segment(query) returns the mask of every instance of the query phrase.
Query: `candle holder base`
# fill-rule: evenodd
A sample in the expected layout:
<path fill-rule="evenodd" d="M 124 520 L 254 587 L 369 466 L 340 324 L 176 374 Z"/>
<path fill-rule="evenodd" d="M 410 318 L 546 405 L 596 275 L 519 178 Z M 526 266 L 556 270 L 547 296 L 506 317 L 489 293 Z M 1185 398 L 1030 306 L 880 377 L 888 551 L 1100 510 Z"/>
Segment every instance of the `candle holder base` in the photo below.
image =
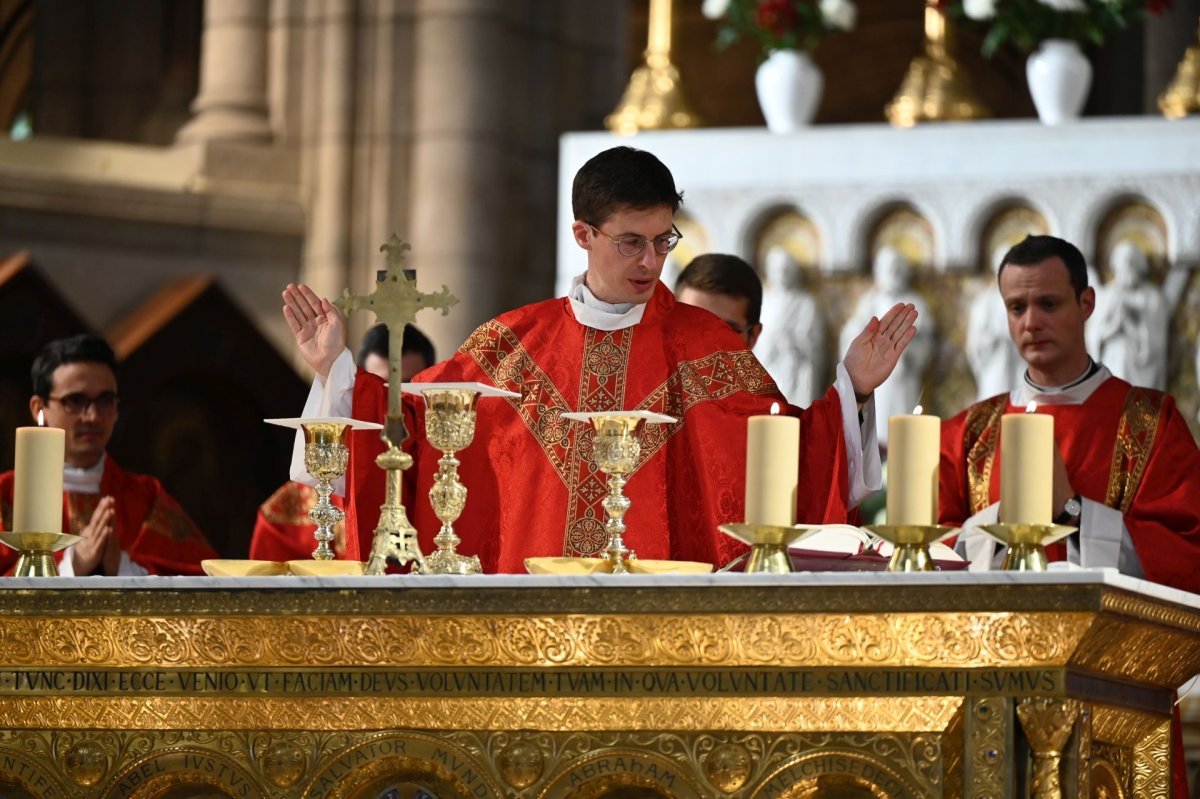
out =
<path fill-rule="evenodd" d="M 816 532 L 820 526 L 806 525 L 782 526 L 744 523 L 731 523 L 718 526 L 720 530 L 727 535 L 752 547 L 743 569 L 744 573 L 789 573 L 793 571 L 792 563 L 787 551 L 789 546 Z"/>
<path fill-rule="evenodd" d="M 33 532 L 0 532 L 0 542 L 19 552 L 19 557 L 14 569 L 14 577 L 51 577 L 59 575 L 53 554 L 82 540 L 80 536 L 68 534 Z"/>
<path fill-rule="evenodd" d="M 916 572 L 937 570 L 929 550 L 929 545 L 939 541 L 951 534 L 955 528 L 942 525 L 866 525 L 865 529 L 895 546 L 886 570 L 890 572 Z"/>
<path fill-rule="evenodd" d="M 983 525 L 979 527 L 997 540 L 1006 545 L 1007 550 L 1000 570 L 1015 571 L 1042 572 L 1046 571 L 1048 562 L 1045 550 L 1045 546 L 1065 538 L 1078 529 L 1072 526 L 1053 524 L 1017 524 L 1004 523 Z"/>

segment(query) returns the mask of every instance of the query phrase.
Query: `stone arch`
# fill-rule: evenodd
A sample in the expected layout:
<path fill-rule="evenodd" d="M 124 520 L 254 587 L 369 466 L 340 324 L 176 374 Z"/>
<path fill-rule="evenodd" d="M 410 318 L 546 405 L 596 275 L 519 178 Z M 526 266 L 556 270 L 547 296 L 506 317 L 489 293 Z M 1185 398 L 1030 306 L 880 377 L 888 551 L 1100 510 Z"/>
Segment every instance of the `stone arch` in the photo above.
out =
<path fill-rule="evenodd" d="M 254 776 L 236 761 L 223 754 L 201 749 L 181 748 L 151 754 L 126 767 L 109 782 L 105 796 L 109 799 L 262 799 L 262 792 Z"/>
<path fill-rule="evenodd" d="M 555 771 L 548 780 L 539 799 L 703 799 L 706 795 L 694 781 L 674 762 L 660 755 L 629 749 L 612 749 L 587 754 L 565 764 Z"/>
<path fill-rule="evenodd" d="M 997 250 L 1006 250 L 1029 234 L 1042 235 L 1050 234 L 1053 228 L 1050 220 L 1044 211 L 1025 198 L 1006 196 L 992 201 L 972 218 L 972 230 L 970 240 L 973 248 L 972 270 L 990 278 L 998 265 L 994 260 Z"/>
<path fill-rule="evenodd" d="M 893 200 L 878 205 L 862 219 L 853 238 L 854 246 L 852 253 L 853 262 L 856 272 L 861 272 L 869 268 L 870 263 L 876 252 L 884 246 L 891 246 L 900 251 L 917 272 L 932 268 L 938 261 L 938 235 L 932 218 L 915 203 L 905 200 Z"/>
<path fill-rule="evenodd" d="M 1112 277 L 1108 257 L 1117 243 L 1128 239 L 1145 253 L 1150 266 L 1150 277 L 1161 285 L 1167 271 L 1170 248 L 1170 231 L 1162 211 L 1145 197 L 1138 195 L 1122 195 L 1107 200 L 1096 207 L 1087 227 L 1089 232 L 1088 241 L 1076 243 L 1085 254 L 1090 250 L 1093 256 L 1089 259 L 1106 283 Z"/>
<path fill-rule="evenodd" d="M 763 258 L 767 249 L 777 244 L 783 244 L 807 272 L 828 271 L 833 267 L 831 231 L 827 220 L 821 218 L 818 214 L 795 203 L 786 201 L 777 201 L 762 206 L 749 216 L 739 238 L 741 251 L 745 253 L 748 261 L 760 271 Z"/>

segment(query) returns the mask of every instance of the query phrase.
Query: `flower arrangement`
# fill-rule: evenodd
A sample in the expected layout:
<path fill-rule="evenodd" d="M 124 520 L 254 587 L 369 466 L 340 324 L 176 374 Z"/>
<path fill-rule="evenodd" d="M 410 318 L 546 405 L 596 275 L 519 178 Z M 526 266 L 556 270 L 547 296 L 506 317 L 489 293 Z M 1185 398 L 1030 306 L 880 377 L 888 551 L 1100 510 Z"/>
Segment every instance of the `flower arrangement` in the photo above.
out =
<path fill-rule="evenodd" d="M 825 36 L 831 33 L 853 29 L 857 15 L 857 8 L 852 0 L 704 0 L 702 9 L 705 16 L 713 20 L 724 20 L 717 39 L 718 46 L 724 47 L 744 37 L 757 41 L 765 58 L 774 52 L 785 50 L 812 51 Z"/>
<path fill-rule="evenodd" d="M 1170 6 L 1170 0 L 955 0 L 942 3 L 942 9 L 987 26 L 987 31 L 982 47 L 983 54 L 989 57 L 1003 45 L 1009 44 L 1024 52 L 1031 51 L 1043 41 L 1050 39 L 1064 39 L 1083 44 L 1103 44 L 1106 36 L 1144 18 L 1146 13 L 1160 14 Z"/>

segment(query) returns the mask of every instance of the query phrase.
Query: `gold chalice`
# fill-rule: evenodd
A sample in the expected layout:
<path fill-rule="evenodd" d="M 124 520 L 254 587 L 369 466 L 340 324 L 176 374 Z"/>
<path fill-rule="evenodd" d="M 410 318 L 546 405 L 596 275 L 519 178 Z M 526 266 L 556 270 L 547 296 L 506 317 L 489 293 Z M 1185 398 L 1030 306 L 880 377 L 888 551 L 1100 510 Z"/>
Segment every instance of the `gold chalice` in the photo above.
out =
<path fill-rule="evenodd" d="M 893 572 L 912 572 L 937 570 L 929 550 L 929 545 L 937 542 L 952 534 L 955 528 L 942 525 L 928 525 L 886 524 L 884 525 L 868 525 L 864 528 L 882 539 L 893 544 L 894 549 L 886 571 Z"/>
<path fill-rule="evenodd" d="M 303 432 L 305 443 L 305 466 L 308 473 L 318 481 L 316 488 L 318 499 L 309 513 L 309 517 L 317 526 L 314 536 L 318 544 L 311 556 L 318 560 L 333 560 L 336 554 L 330 544 L 334 539 L 333 526 L 344 518 L 344 513 L 330 502 L 333 481 L 345 474 L 349 452 L 349 434 L 352 429 L 379 429 L 381 425 L 340 417 L 303 419 L 266 419 L 267 423 L 299 429 Z"/>
<path fill-rule="evenodd" d="M 461 540 L 454 530 L 453 523 L 461 516 L 469 490 L 459 481 L 458 468 L 460 461 L 454 456 L 473 442 L 479 397 L 496 396 L 519 398 L 518 394 L 478 383 L 445 383 L 419 384 L 404 387 L 406 392 L 419 392 L 424 396 L 426 405 L 425 425 L 428 442 L 443 453 L 429 496 L 431 504 L 443 526 L 433 540 L 439 549 L 425 557 L 420 572 L 428 574 L 480 574 L 481 566 L 477 555 L 465 556 L 455 551 Z"/>
<path fill-rule="evenodd" d="M 631 500 L 623 494 L 623 487 L 636 467 L 641 453 L 640 432 L 646 423 L 674 423 L 676 418 L 648 411 L 611 411 L 605 412 L 563 413 L 562 418 L 577 421 L 591 422 L 594 428 L 593 457 L 596 466 L 608 476 L 608 494 L 602 503 L 608 517 L 605 526 L 608 542 L 601 555 L 611 563 L 613 574 L 627 574 L 626 560 L 637 556 L 624 545 L 623 535 L 627 528 L 623 519 L 631 504 Z"/>
<path fill-rule="evenodd" d="M 1045 546 L 1065 538 L 1078 529 L 1072 526 L 1053 524 L 1001 523 L 997 524 L 980 525 L 981 529 L 1008 547 L 1001 568 L 1001 570 L 1043 572 L 1047 570 L 1048 561 L 1045 550 Z"/>
<path fill-rule="evenodd" d="M 6 531 L 0 533 L 0 542 L 19 552 L 19 557 L 12 574 L 18 577 L 51 577 L 59 575 L 53 554 L 82 540 L 81 536 L 50 532 L 36 532 Z"/>

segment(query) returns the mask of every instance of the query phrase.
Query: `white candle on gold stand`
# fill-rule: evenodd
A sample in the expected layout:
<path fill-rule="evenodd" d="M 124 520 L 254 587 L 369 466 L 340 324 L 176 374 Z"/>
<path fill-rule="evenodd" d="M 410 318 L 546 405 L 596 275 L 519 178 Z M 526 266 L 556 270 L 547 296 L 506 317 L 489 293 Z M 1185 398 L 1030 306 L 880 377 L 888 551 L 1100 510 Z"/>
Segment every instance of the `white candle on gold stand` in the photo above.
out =
<path fill-rule="evenodd" d="M 938 468 L 940 460 L 940 417 L 922 414 L 919 405 L 912 415 L 897 415 L 889 418 L 887 517 L 887 525 L 916 525 L 927 526 L 936 524 L 937 518 Z"/>
<path fill-rule="evenodd" d="M 753 416 L 748 419 L 745 513 L 745 523 L 780 526 L 794 525 L 798 474 L 800 435 L 800 422 L 798 418 L 779 415 L 779 407 L 777 403 L 772 405 L 772 414 Z"/>
<path fill-rule="evenodd" d="M 1001 495 L 999 516 L 1001 524 L 1050 524 L 1052 515 L 1054 426 L 1052 415 L 1033 413 L 1034 406 L 1031 402 L 1025 413 L 1005 414 L 1001 420 L 1000 458 L 1001 462 Z"/>
<path fill-rule="evenodd" d="M 63 481 L 65 446 L 65 431 L 58 428 L 37 426 L 16 428 L 14 476 L 13 532 L 61 533 L 63 506 Z"/>

